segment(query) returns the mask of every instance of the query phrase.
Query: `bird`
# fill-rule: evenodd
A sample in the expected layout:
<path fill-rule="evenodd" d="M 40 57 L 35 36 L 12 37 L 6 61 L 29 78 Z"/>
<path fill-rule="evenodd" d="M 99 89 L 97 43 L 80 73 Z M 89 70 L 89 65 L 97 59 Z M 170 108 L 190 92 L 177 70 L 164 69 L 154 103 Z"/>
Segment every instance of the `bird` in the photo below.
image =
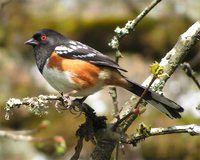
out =
<path fill-rule="evenodd" d="M 141 96 L 145 89 L 145 87 L 131 80 L 124 76 L 121 72 L 128 72 L 119 66 L 120 65 L 107 56 L 89 46 L 77 41 L 72 40 L 67 38 L 63 35 L 58 32 L 51 29 L 41 29 L 33 34 L 30 39 L 24 43 L 32 46 L 37 66 L 40 72 L 49 84 L 56 90 L 60 93 L 64 95 L 68 103 L 68 106 L 73 105 L 69 97 L 83 97 L 82 102 L 90 95 L 100 90 L 109 85 L 121 87 L 129 91 L 138 96 Z M 148 90 L 144 96 L 143 99 L 154 107 L 161 112 L 167 115 L 170 119 L 177 118 L 181 118 L 180 112 L 185 111 L 182 107 L 175 102 L 169 99 L 162 95 L 156 93 L 150 90 Z"/>

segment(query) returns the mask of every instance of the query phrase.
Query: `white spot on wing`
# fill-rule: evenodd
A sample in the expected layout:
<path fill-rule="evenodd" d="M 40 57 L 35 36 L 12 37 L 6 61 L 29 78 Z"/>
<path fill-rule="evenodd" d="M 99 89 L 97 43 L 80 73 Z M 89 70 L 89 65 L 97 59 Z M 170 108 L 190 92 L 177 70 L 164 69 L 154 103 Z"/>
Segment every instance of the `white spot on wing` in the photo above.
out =
<path fill-rule="evenodd" d="M 80 48 L 84 48 L 80 45 L 77 45 L 77 48 L 82 49 Z"/>
<path fill-rule="evenodd" d="M 62 54 L 67 54 L 74 51 L 78 49 L 86 49 L 86 51 L 89 47 L 88 46 L 83 44 L 79 42 L 73 41 L 69 41 L 69 45 L 70 44 L 68 47 L 63 45 L 59 46 L 56 47 L 55 50 L 56 53 L 61 55 Z M 88 53 L 87 55 L 85 54 L 78 55 L 74 55 L 74 57 L 79 58 L 83 58 L 92 57 L 96 56 L 96 52 L 94 49 L 94 53 Z"/>
<path fill-rule="evenodd" d="M 72 55 L 76 58 L 84 58 L 91 57 L 95 57 L 97 55 L 94 53 L 87 53 L 89 54 L 81 55 Z"/>
<path fill-rule="evenodd" d="M 77 49 L 77 46 L 73 45 L 70 45 L 70 49 L 71 48 L 75 50 Z"/>
<path fill-rule="evenodd" d="M 57 51 L 63 51 L 68 49 L 68 47 L 61 45 L 62 46 L 58 46 L 54 49 Z"/>
<path fill-rule="evenodd" d="M 68 48 L 68 53 L 71 52 L 75 51 L 73 50 L 75 49 Z M 66 52 L 65 54 L 67 54 Z"/>
<path fill-rule="evenodd" d="M 73 47 L 68 47 L 61 45 L 62 46 L 58 46 L 55 48 L 55 52 L 58 54 L 66 54 L 72 52 L 78 48 L 75 46 L 72 48 Z M 71 44 L 71 46 L 72 46 L 72 45 Z"/>
<path fill-rule="evenodd" d="M 89 53 L 88 55 L 87 53 L 87 57 L 93 57 L 97 55 L 93 53 Z"/>
<path fill-rule="evenodd" d="M 84 49 L 88 49 L 88 46 L 85 45 L 79 42 L 77 42 L 78 49 L 80 47 Z"/>
<path fill-rule="evenodd" d="M 77 45 L 78 44 L 74 41 L 69 41 L 69 43 L 73 45 Z"/>
<path fill-rule="evenodd" d="M 88 49 L 88 46 L 81 43 L 77 41 L 69 41 L 69 44 L 73 44 L 70 46 L 71 48 L 75 47 L 79 49 Z"/>

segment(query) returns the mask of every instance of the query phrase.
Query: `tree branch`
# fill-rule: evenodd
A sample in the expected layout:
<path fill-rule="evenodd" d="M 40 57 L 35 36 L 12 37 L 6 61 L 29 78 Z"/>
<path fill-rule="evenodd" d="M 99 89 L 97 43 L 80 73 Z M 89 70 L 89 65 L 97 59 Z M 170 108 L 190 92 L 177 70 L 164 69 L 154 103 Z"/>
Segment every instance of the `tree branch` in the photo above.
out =
<path fill-rule="evenodd" d="M 166 55 L 161 61 L 159 65 L 164 67 L 163 68 L 164 72 L 171 76 L 179 65 L 183 59 L 188 53 L 195 44 L 199 41 L 200 37 L 200 21 L 198 21 L 190 27 L 187 31 L 180 36 L 177 42 L 170 52 L 169 51 Z M 130 100 L 125 104 L 119 114 L 120 118 L 122 118 L 131 112 L 136 103 L 138 98 L 136 96 L 132 96 Z M 116 131 L 118 133 L 125 133 L 126 131 L 132 123 L 137 117 L 138 116 L 134 114 L 131 116 L 123 122 L 121 123 L 120 128 L 118 127 Z M 165 84 L 169 77 L 165 77 L 167 76 L 155 80 L 151 88 L 152 90 L 157 91 L 161 94 L 163 95 L 162 90 Z M 92 157 L 98 157 L 98 155 L 104 156 L 105 153 L 106 155 L 110 150 L 110 154 L 111 156 L 112 152 L 110 149 L 106 153 L 99 149 L 99 151 L 98 148 L 99 148 L 98 143 L 95 149 L 96 156 L 93 152 L 91 156 Z M 146 86 L 151 81 L 152 77 L 152 75 L 151 75 L 144 81 L 143 85 Z M 108 125 L 112 125 L 118 121 L 115 117 Z M 165 130 L 165 132 L 161 132 L 160 134 L 164 134 L 170 133 Z M 179 133 L 185 133 L 186 131 L 187 130 L 181 131 L 181 129 Z M 116 144 L 115 142 L 119 141 L 117 138 L 116 141 L 112 140 L 112 142 Z M 105 143 L 109 142 L 109 137 L 105 142 Z M 155 135 L 159 133 L 153 133 L 153 132 L 150 134 Z M 147 135 L 142 137 L 148 137 L 148 133 Z M 174 132 L 179 132 L 176 130 L 174 130 Z M 141 137 L 137 139 L 140 141 Z M 103 139 L 105 140 L 105 136 Z"/>
<path fill-rule="evenodd" d="M 134 20 L 130 21 L 127 22 L 123 28 L 116 27 L 115 32 L 117 35 L 113 37 L 113 38 L 109 44 L 109 46 L 111 46 L 113 50 L 118 50 L 116 56 L 117 54 L 117 58 L 122 56 L 120 52 L 118 52 L 119 50 L 119 42 L 124 36 L 128 35 L 130 31 L 134 31 L 137 24 L 152 10 L 158 3 L 162 1 L 163 0 L 154 0 L 151 4 L 142 11 Z"/>
<path fill-rule="evenodd" d="M 33 137 L 32 135 L 41 131 L 41 130 L 46 128 L 50 126 L 50 122 L 47 120 L 43 120 L 39 125 L 38 127 L 32 130 L 28 130 L 14 131 L 8 131 L 0 130 L 0 137 L 11 139 L 17 141 L 38 142 L 36 143 L 41 144 L 43 145 L 40 145 L 40 149 L 44 149 L 45 147 L 44 143 L 48 141 L 49 143 L 49 141 L 53 143 L 53 147 L 55 150 L 57 154 L 62 155 L 65 153 L 66 148 L 66 144 L 64 138 L 60 136 L 48 137 Z M 49 144 L 48 142 L 48 146 L 49 148 Z"/>
<path fill-rule="evenodd" d="M 166 127 L 162 128 L 163 127 L 157 128 L 151 128 L 148 134 L 142 134 L 138 132 L 133 134 L 129 136 L 125 134 L 122 135 L 121 140 L 122 143 L 131 144 L 133 144 L 135 146 L 140 141 L 146 138 L 148 138 L 152 136 L 163 135 L 169 134 L 182 133 L 188 133 L 192 136 L 199 136 L 200 134 L 200 126 L 198 126 L 194 124 L 189 124 L 191 125 L 182 125 L 170 127 Z M 143 124 L 142 124 L 143 126 L 145 125 Z M 140 127 L 141 129 L 141 126 Z"/>
<path fill-rule="evenodd" d="M 169 75 L 169 77 L 165 76 L 155 80 L 153 84 L 151 85 L 151 89 L 156 92 L 163 95 L 162 90 L 165 84 L 168 79 L 174 72 L 177 68 L 183 59 L 197 42 L 199 41 L 200 37 L 200 21 L 198 21 L 192 25 L 188 30 L 179 37 L 177 42 L 175 45 L 166 55 L 161 61 L 158 65 L 163 66 L 163 71 Z M 122 117 L 126 116 L 132 109 L 129 108 L 131 108 L 135 105 L 137 98 L 134 94 L 127 103 L 123 106 L 121 111 L 119 115 Z M 131 124 L 133 122 L 134 118 L 132 118 L 125 121 L 123 127 L 122 126 L 123 131 L 126 131 Z M 151 80 L 152 79 L 152 75 L 150 75 L 143 83 L 142 85 L 147 86 Z M 114 119 L 113 118 L 112 123 L 117 121 L 118 120 Z M 134 117 L 136 116 L 134 115 L 133 115 Z"/>
<path fill-rule="evenodd" d="M 192 78 L 192 79 L 199 89 L 200 89 L 200 84 L 195 76 L 195 73 L 192 69 L 189 63 L 185 62 L 181 64 L 181 66 L 184 71 L 188 77 Z"/>
<path fill-rule="evenodd" d="M 45 110 L 50 107 L 47 106 L 47 103 L 51 102 L 53 100 L 61 100 L 62 97 L 59 94 L 58 96 L 52 95 L 40 95 L 37 97 L 30 97 L 32 98 L 27 97 L 22 99 L 23 100 L 12 98 L 10 98 L 6 103 L 6 107 L 4 108 L 6 112 L 5 119 L 8 120 L 9 120 L 10 116 L 12 113 L 11 109 L 14 108 L 18 108 L 22 106 L 23 106 L 28 109 L 28 111 L 36 115 L 41 116 L 45 114 L 48 114 L 48 111 Z"/>

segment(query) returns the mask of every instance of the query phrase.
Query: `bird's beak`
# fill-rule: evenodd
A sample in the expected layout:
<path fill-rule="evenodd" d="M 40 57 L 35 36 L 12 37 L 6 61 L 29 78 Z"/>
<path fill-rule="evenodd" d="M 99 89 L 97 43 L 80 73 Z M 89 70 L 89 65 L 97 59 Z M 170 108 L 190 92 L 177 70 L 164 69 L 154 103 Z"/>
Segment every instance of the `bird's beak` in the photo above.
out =
<path fill-rule="evenodd" d="M 25 44 L 26 44 L 34 46 L 38 44 L 38 42 L 34 39 L 32 38 L 25 42 Z"/>

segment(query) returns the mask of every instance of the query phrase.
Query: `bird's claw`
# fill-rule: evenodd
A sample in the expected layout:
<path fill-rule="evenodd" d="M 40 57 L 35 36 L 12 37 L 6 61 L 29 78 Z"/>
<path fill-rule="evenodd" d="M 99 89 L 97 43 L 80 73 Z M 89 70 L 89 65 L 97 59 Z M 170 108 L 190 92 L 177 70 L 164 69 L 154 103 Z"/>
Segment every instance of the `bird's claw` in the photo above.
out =
<path fill-rule="evenodd" d="M 75 117 L 75 118 L 79 117 L 82 113 L 82 107 L 83 101 L 87 98 L 85 97 L 81 99 L 76 99 L 72 101 L 70 100 L 69 96 L 63 95 L 63 93 L 61 93 L 62 98 L 56 101 L 55 106 L 56 111 L 59 113 L 64 113 L 59 110 L 67 110 L 67 109 L 71 112 L 69 113 L 75 114 L 77 114 L 72 111 L 79 112 L 79 115 Z M 63 106 L 65 108 L 60 109 L 62 108 L 59 108 L 59 105 Z M 78 106 L 78 110 L 77 110 L 75 106 Z M 67 106 L 66 104 L 67 101 Z"/>

